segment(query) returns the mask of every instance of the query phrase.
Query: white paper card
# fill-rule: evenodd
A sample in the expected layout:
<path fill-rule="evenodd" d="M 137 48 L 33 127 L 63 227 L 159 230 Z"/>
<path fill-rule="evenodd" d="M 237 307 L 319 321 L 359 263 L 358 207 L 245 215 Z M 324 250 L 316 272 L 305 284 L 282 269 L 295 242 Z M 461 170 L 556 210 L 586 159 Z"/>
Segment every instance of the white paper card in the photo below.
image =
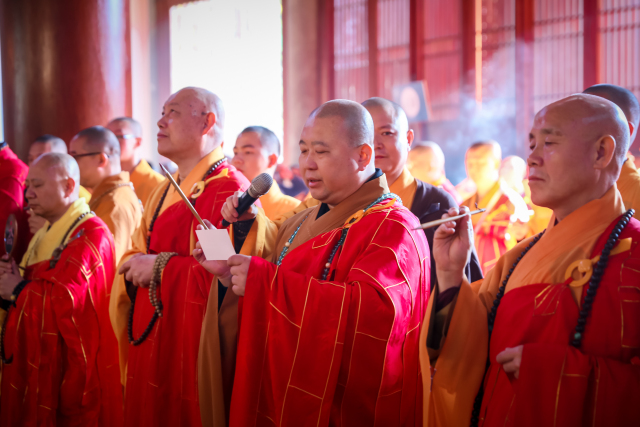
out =
<path fill-rule="evenodd" d="M 230 256 L 235 255 L 235 251 L 227 230 L 225 229 L 210 229 L 208 230 L 196 230 L 197 237 L 202 247 L 205 256 L 207 260 L 222 260 L 226 261 Z"/>

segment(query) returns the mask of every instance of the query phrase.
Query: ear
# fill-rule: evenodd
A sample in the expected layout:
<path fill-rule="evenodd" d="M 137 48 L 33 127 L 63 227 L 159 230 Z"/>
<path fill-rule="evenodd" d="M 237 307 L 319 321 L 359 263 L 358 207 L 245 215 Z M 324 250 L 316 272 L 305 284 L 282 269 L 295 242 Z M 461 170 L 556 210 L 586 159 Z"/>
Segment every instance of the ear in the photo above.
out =
<path fill-rule="evenodd" d="M 73 192 L 76 187 L 76 182 L 70 177 L 68 177 L 64 183 L 64 191 L 65 197 L 69 197 Z"/>
<path fill-rule="evenodd" d="M 613 159 L 615 154 L 616 148 L 616 142 L 614 136 L 607 135 L 600 138 L 596 143 L 596 158 L 594 164 L 594 169 L 604 169 L 609 166 Z"/>
<path fill-rule="evenodd" d="M 632 122 L 630 121 L 628 122 L 630 133 L 630 139 L 633 135 L 635 130 L 636 130 Z M 635 141 L 631 140 L 631 144 Z"/>
<path fill-rule="evenodd" d="M 359 171 L 364 171 L 371 162 L 373 158 L 373 150 L 371 146 L 367 144 L 363 144 L 358 148 L 359 152 L 358 162 L 359 166 Z"/>
<path fill-rule="evenodd" d="M 408 150 L 411 146 L 414 140 L 414 136 L 415 137 L 413 129 L 409 129 L 407 133 Z"/>
<path fill-rule="evenodd" d="M 136 137 L 136 142 L 134 146 L 134 149 L 136 149 L 140 147 L 142 143 L 142 138 L 138 137 L 137 139 Z"/>
<path fill-rule="evenodd" d="M 105 153 L 101 153 L 99 156 L 99 167 L 105 167 L 108 165 L 109 161 L 109 157 Z"/>
<path fill-rule="evenodd" d="M 210 131 L 214 126 L 216 123 L 217 119 L 216 115 L 212 112 L 206 113 L 204 127 L 201 135 L 205 135 L 210 132 Z"/>
<path fill-rule="evenodd" d="M 275 153 L 268 156 L 268 168 L 270 168 L 276 165 L 277 165 L 278 160 L 278 156 Z"/>

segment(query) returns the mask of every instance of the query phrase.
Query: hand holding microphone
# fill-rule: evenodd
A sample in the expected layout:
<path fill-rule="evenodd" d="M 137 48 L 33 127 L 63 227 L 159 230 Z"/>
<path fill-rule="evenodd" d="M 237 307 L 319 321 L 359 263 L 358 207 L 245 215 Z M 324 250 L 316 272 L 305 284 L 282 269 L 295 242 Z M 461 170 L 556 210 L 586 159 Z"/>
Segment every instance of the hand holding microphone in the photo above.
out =
<path fill-rule="evenodd" d="M 257 207 L 253 206 L 256 200 L 268 192 L 273 184 L 273 178 L 267 173 L 263 173 L 254 178 L 246 192 L 237 192 L 228 198 L 223 207 L 221 212 L 224 219 L 222 223 L 225 228 L 233 222 L 254 219 L 257 215 Z"/>

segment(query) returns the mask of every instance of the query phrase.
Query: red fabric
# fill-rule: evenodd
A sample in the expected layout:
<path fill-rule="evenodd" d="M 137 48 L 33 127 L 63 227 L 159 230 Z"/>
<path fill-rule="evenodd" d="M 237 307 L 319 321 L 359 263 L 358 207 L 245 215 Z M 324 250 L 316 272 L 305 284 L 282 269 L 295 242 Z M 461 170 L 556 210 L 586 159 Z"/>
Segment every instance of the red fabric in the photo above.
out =
<path fill-rule="evenodd" d="M 441 186 L 446 192 L 450 194 L 458 205 L 460 205 L 463 201 L 463 200 L 460 195 L 457 191 L 455 187 L 449 180 L 445 178 L 446 179 L 442 182 Z"/>
<path fill-rule="evenodd" d="M 119 379 L 118 348 L 108 315 L 109 295 L 115 272 L 113 241 L 112 235 L 101 219 L 94 217 L 84 222 L 73 231 L 72 236 L 82 229 L 84 233 L 81 237 L 70 242 L 63 252 L 60 260 L 53 269 L 49 269 L 49 260 L 28 267 L 24 277 L 32 280 L 20 294 L 15 307 L 10 309 L 5 338 L 6 357 L 13 355 L 13 363 L 3 366 L 0 405 L 0 418 L 2 426 L 86 426 L 117 427 L 123 425 L 122 402 L 122 388 Z"/>
<path fill-rule="evenodd" d="M 126 388 L 125 411 L 126 426 L 135 427 L 168 425 L 197 427 L 201 425 L 198 402 L 197 361 L 201 329 L 213 276 L 201 267 L 191 255 L 190 241 L 197 224 L 187 206 L 181 201 L 166 209 L 157 219 L 151 236 L 150 253 L 177 252 L 177 256 L 172 257 L 163 271 L 159 295 L 163 304 L 163 317 L 158 320 L 147 340 L 138 346 L 130 346 Z M 233 167 L 224 162 L 213 174 L 218 174 L 225 168 L 230 169 L 227 177 L 211 181 L 196 201 L 196 208 L 201 217 L 208 219 L 217 227 L 221 227 L 221 210 L 226 199 L 236 191 L 245 190 L 249 184 L 246 178 Z M 138 289 L 135 304 L 133 335 L 137 339 L 146 328 L 154 312 L 147 289 Z"/>
<path fill-rule="evenodd" d="M 19 263 L 27 247 L 29 240 L 29 232 L 27 216 L 23 209 L 24 203 L 24 192 L 25 188 L 24 184 L 28 173 L 28 167 L 13 153 L 9 147 L 0 151 L 0 230 L 4 236 L 6 222 L 10 214 L 14 214 L 18 222 L 19 227 L 16 245 L 13 256 L 17 263 Z M 5 254 L 4 244 L 0 244 L 0 257 Z"/>
<path fill-rule="evenodd" d="M 632 359 L 640 356 L 640 236 L 640 222 L 633 218 L 619 238 L 633 238 L 631 250 L 611 257 L 595 298 L 590 316 L 587 321 L 581 348 L 577 349 L 569 345 L 578 319 L 579 309 L 567 284 L 537 284 L 520 287 L 505 294 L 498 310 L 490 348 L 491 367 L 486 377 L 482 416 L 486 420 L 480 425 L 533 426 L 614 426 L 640 425 L 640 405 L 630 403 L 640 401 L 640 366 L 632 364 Z M 519 379 L 509 378 L 495 361 L 496 355 L 507 347 L 513 347 L 524 344 Z M 602 236 L 593 251 L 592 257 L 600 254 L 616 220 Z M 582 298 L 587 294 L 585 285 Z"/>
<path fill-rule="evenodd" d="M 341 233 L 339 228 L 313 238 L 287 254 L 280 267 L 259 258 L 252 258 L 242 310 L 235 380 L 231 408 L 230 426 L 299 426 L 306 425 L 367 426 L 422 425 L 422 389 L 418 356 L 419 334 L 429 294 L 429 250 L 423 231 L 412 231 L 418 220 L 406 209 L 399 209 L 395 208 L 369 214 L 351 227 L 343 247 L 332 263 L 330 281 L 320 281 L 325 264 Z"/>
<path fill-rule="evenodd" d="M 511 212 L 504 207 L 510 204 L 509 200 L 506 195 L 502 195 L 497 202 L 492 210 L 476 231 L 475 236 L 475 243 L 478 256 L 484 275 L 494 266 L 499 259 L 507 250 L 505 236 L 509 228 Z M 500 212 L 494 212 L 500 208 Z"/>

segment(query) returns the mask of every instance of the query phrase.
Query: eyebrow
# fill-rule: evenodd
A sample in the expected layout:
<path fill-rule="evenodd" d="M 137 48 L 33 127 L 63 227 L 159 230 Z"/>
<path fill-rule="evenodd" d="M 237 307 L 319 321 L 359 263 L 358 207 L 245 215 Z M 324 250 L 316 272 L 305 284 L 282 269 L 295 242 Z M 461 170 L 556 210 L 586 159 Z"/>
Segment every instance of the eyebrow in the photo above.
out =
<path fill-rule="evenodd" d="M 563 133 L 560 131 L 555 129 L 549 128 L 543 128 L 545 129 L 541 129 L 541 133 L 547 135 L 563 136 Z"/>
<path fill-rule="evenodd" d="M 256 146 L 251 143 L 245 143 L 241 145 L 237 145 L 233 148 L 239 149 L 246 148 L 257 148 Z"/>
<path fill-rule="evenodd" d="M 380 129 L 393 129 L 391 130 L 395 129 L 393 125 L 391 124 L 386 124 L 388 125 L 384 125 L 377 128 Z"/>

